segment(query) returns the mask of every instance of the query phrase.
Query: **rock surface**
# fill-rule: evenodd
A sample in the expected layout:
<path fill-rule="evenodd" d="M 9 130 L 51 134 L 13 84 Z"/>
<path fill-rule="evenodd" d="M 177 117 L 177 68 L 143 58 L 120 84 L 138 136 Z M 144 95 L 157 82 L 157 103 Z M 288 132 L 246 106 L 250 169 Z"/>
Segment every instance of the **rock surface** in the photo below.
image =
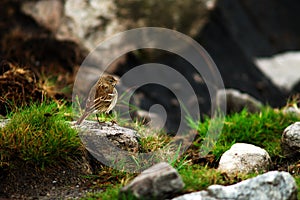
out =
<path fill-rule="evenodd" d="M 272 171 L 241 182 L 234 185 L 227 186 L 213 185 L 208 187 L 206 191 L 202 191 L 184 195 L 173 199 L 174 200 L 222 200 L 220 199 L 243 200 L 245 199 L 250 200 L 287 200 L 297 200 L 297 186 L 294 179 L 289 173 L 285 172 Z"/>
<path fill-rule="evenodd" d="M 300 109 L 296 106 L 289 106 L 284 108 L 283 108 L 282 112 L 285 114 L 294 116 L 296 117 L 300 117 Z"/>
<path fill-rule="evenodd" d="M 255 112 L 259 112 L 262 106 L 262 103 L 257 100 L 249 95 L 234 89 L 226 89 L 224 90 L 218 90 L 216 96 L 216 103 L 217 107 L 222 107 L 225 102 L 226 104 L 226 108 L 228 113 L 240 112 L 241 111 L 245 108 L 247 108 L 249 112 L 253 113 Z M 226 97 L 226 99 L 223 98 Z"/>
<path fill-rule="evenodd" d="M 79 135 L 86 149 L 99 161 L 105 164 L 110 166 L 112 165 L 116 166 L 122 162 L 132 162 L 128 156 L 128 152 L 134 153 L 138 151 L 139 147 L 139 142 L 138 144 L 139 137 L 136 131 L 131 129 L 119 126 L 115 124 L 110 124 L 106 123 L 101 125 L 96 121 L 91 121 L 85 120 L 80 126 L 76 125 L 73 127 L 79 129 Z"/>
<path fill-rule="evenodd" d="M 144 171 L 138 176 L 130 183 L 126 186 L 121 189 L 120 195 L 132 195 L 138 199 L 162 199 L 167 198 L 184 188 L 184 184 L 180 176 L 176 170 L 171 166 L 167 163 L 163 162 L 155 165 L 151 167 Z"/>
<path fill-rule="evenodd" d="M 115 2 L 107 0 L 105 1 L 90 0 L 92 1 L 70 0 L 66 0 L 63 4 L 63 1 L 57 0 L 51 1 L 44 0 L 36 2 L 32 1 L 27 1 L 22 4 L 22 10 L 27 14 L 31 16 L 40 24 L 50 29 L 59 40 L 71 40 L 80 44 L 85 48 L 91 50 L 96 47 L 96 45 L 107 37 L 120 31 L 124 31 L 125 27 L 119 22 L 116 16 L 116 12 Z"/>
<path fill-rule="evenodd" d="M 61 21 L 60 21 L 63 16 L 63 2 L 59 0 L 53 0 L 51 1 L 45 0 L 35 2 L 31 1 L 27 1 L 22 4 L 21 8 L 24 13 L 34 18 L 37 22 L 43 26 L 44 26 L 52 31 L 56 32 L 60 25 Z"/>
<path fill-rule="evenodd" d="M 293 157 L 300 154 L 300 122 L 297 122 L 287 127 L 284 131 L 282 135 L 281 144 L 282 150 L 284 155 L 288 157 Z"/>
<path fill-rule="evenodd" d="M 219 170 L 228 174 L 229 175 L 235 175 L 238 173 L 246 173 L 263 171 L 267 171 L 270 166 L 271 162 L 271 160 L 269 154 L 263 149 L 254 145 L 250 144 L 240 143 L 236 143 L 227 151 L 222 155 L 220 160 L 219 163 L 218 170 Z"/>

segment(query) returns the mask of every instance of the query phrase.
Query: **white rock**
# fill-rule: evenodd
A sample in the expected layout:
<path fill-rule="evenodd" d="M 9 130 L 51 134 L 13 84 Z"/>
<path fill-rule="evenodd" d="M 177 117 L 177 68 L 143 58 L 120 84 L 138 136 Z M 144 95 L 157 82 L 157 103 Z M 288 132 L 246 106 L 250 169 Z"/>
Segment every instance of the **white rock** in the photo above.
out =
<path fill-rule="evenodd" d="M 284 131 L 282 135 L 281 141 L 281 145 L 283 153 L 285 156 L 292 157 L 295 155 L 300 153 L 300 122 L 297 122 L 287 127 Z"/>
<path fill-rule="evenodd" d="M 215 185 L 209 186 L 207 190 L 184 195 L 173 199 L 174 200 L 219 200 L 223 199 L 238 200 L 245 200 L 243 199 L 252 200 L 297 200 L 297 186 L 294 179 L 289 173 L 285 172 L 272 171 L 247 180 L 241 182 L 234 185 L 226 186 Z"/>
<path fill-rule="evenodd" d="M 238 173 L 247 173 L 259 171 L 264 170 L 268 170 L 269 167 L 271 163 L 271 160 L 269 154 L 263 149 L 254 145 L 250 144 L 240 143 L 236 143 L 227 151 L 223 154 L 221 158 L 219 163 L 218 170 L 219 170 L 228 174 L 229 175 L 234 175 Z"/>
<path fill-rule="evenodd" d="M 278 86 L 287 90 L 291 90 L 296 83 L 300 81 L 300 75 L 299 77 L 300 71 L 300 53 L 298 52 L 284 52 L 286 53 L 278 54 L 270 58 L 260 58 L 255 60 L 256 64 L 259 68 L 261 70 L 272 80 L 272 82 Z"/>

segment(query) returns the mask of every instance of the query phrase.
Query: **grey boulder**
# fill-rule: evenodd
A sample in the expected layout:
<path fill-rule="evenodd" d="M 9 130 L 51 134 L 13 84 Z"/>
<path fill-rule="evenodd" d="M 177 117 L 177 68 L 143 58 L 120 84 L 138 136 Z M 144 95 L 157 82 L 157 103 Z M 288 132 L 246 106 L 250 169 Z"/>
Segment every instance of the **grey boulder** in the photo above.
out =
<path fill-rule="evenodd" d="M 128 196 L 132 195 L 138 199 L 162 199 L 167 198 L 179 191 L 185 186 L 180 176 L 176 170 L 171 166 L 168 163 L 162 162 L 151 167 L 144 171 L 138 176 L 130 183 L 126 186 L 121 189 L 120 196 Z"/>
<path fill-rule="evenodd" d="M 240 91 L 233 89 L 227 89 L 223 90 L 218 90 L 216 94 L 216 105 L 222 109 L 225 105 L 228 113 L 239 112 L 243 110 L 245 108 L 247 108 L 249 112 L 253 113 L 254 112 L 258 112 L 260 111 L 263 104 L 257 100 L 253 97 L 245 93 L 241 93 Z M 226 97 L 226 99 L 223 98 Z"/>

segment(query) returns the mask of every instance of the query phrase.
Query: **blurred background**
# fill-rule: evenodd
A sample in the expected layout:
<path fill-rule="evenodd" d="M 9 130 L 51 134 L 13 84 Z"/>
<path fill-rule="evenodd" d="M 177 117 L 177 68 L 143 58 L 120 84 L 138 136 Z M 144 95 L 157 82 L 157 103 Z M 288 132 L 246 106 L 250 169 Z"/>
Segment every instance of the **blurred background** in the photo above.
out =
<path fill-rule="evenodd" d="M 128 0 L 122 1 L 108 0 L 1 0 L 0 5 L 0 114 L 5 115 L 14 108 L 7 102 L 14 102 L 18 105 L 25 105 L 32 101 L 42 101 L 45 96 L 55 99 L 65 99 L 71 102 L 72 88 L 76 73 L 82 62 L 89 52 L 95 48 L 100 42 L 115 34 L 132 28 L 152 26 L 173 29 L 190 36 L 205 48 L 216 64 L 222 76 L 226 88 L 233 88 L 251 95 L 263 103 L 276 107 L 284 106 L 288 98 L 300 92 L 300 19 L 299 15 L 300 1 L 296 0 L 166 0 Z M 166 64 L 173 67 L 182 73 L 189 81 L 196 91 L 202 114 L 210 114 L 210 99 L 205 85 L 200 77 L 191 75 L 194 73 L 188 63 L 174 55 L 159 51 L 142 50 L 124 55 L 109 67 L 108 72 L 120 76 L 135 66 L 145 63 L 154 62 Z M 166 107 L 167 113 L 172 113 L 166 127 L 171 131 L 177 122 L 178 104 L 169 90 L 154 85 L 148 85 L 138 90 L 132 102 L 146 111 L 154 104 L 159 103 Z M 99 69 L 90 69 L 94 75 L 93 79 L 98 79 Z M 83 86 L 82 90 L 87 90 L 87 86 Z"/>

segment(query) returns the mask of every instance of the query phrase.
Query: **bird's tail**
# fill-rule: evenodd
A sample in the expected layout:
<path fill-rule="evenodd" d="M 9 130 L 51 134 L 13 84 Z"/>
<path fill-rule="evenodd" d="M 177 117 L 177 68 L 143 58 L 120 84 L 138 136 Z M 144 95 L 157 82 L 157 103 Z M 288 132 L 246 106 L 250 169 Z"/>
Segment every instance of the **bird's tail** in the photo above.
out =
<path fill-rule="evenodd" d="M 81 117 L 79 118 L 75 124 L 76 125 L 80 125 L 83 121 L 89 114 L 90 113 L 85 111 Z"/>

